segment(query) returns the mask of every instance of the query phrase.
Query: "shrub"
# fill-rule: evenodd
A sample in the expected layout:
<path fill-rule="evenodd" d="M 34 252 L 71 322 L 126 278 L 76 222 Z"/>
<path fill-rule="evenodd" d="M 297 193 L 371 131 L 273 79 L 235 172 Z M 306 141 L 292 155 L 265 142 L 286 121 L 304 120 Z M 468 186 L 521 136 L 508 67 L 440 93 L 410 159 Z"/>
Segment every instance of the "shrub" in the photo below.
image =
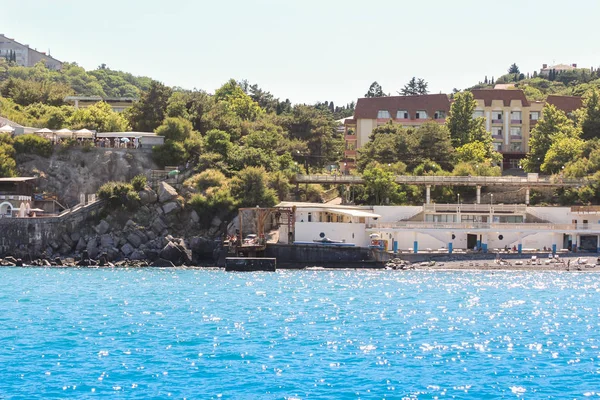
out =
<path fill-rule="evenodd" d="M 147 177 L 144 175 L 139 175 L 135 176 L 131 181 L 131 183 L 134 189 L 139 192 L 140 191 L 144 190 L 147 184 Z"/>
<path fill-rule="evenodd" d="M 237 203 L 226 186 L 221 188 L 211 188 L 204 194 L 194 194 L 188 202 L 188 205 L 192 207 L 197 213 L 200 219 L 200 223 L 207 224 L 216 216 L 221 218 L 226 217 L 236 209 Z"/>
<path fill-rule="evenodd" d="M 28 134 L 22 135 L 14 139 L 14 145 L 15 151 L 19 154 L 28 153 L 32 154 L 36 154 L 45 157 L 49 157 L 52 153 L 53 150 L 51 141 L 40 136 L 33 134 Z"/>
<path fill-rule="evenodd" d="M 196 186 L 199 191 L 204 191 L 212 187 L 221 187 L 222 185 L 227 183 L 227 179 L 223 173 L 217 170 L 212 169 L 208 169 L 197 175 L 196 182 Z"/>
<path fill-rule="evenodd" d="M 139 204 L 140 199 L 138 193 L 134 190 L 133 185 L 128 183 L 111 181 L 103 185 L 99 188 L 97 193 L 99 198 L 108 202 L 111 207 L 122 207 L 124 206 L 130 209 L 135 209 Z"/>

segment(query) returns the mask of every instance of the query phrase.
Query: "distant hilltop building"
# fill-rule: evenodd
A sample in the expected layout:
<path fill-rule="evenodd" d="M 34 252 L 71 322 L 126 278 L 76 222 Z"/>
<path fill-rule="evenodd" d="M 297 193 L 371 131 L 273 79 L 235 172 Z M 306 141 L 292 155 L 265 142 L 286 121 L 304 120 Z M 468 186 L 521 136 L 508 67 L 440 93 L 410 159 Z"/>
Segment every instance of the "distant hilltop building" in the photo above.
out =
<path fill-rule="evenodd" d="M 578 68 L 576 63 L 574 63 L 569 65 L 567 64 L 559 64 L 552 66 L 547 65 L 549 64 L 543 64 L 542 67 L 540 71 L 540 75 L 548 77 L 549 76 L 551 71 L 555 71 L 557 73 L 574 70 Z"/>
<path fill-rule="evenodd" d="M 122 112 L 126 109 L 132 106 L 139 99 L 128 97 L 111 97 L 89 96 L 67 96 L 63 101 L 70 103 L 77 109 L 82 108 L 86 108 L 98 102 L 103 101 L 107 103 L 111 107 L 113 111 L 118 112 Z"/>
<path fill-rule="evenodd" d="M 29 47 L 29 45 L 20 43 L 11 38 L 6 37 L 4 34 L 0 34 L 0 56 L 10 61 L 11 60 L 20 66 L 31 67 L 41 61 L 43 61 L 48 69 L 57 70 L 62 70 L 62 62 L 52 57 L 44 52 L 40 52 Z"/>

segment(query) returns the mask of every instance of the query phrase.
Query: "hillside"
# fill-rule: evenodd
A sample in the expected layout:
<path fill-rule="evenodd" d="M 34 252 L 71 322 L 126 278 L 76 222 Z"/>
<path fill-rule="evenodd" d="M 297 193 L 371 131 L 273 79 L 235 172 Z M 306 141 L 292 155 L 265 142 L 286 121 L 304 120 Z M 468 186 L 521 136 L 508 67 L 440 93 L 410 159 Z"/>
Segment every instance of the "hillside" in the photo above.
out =
<path fill-rule="evenodd" d="M 79 203 L 79 193 L 90 194 L 96 193 L 99 187 L 107 181 L 128 181 L 138 174 L 147 174 L 149 170 L 158 168 L 152 159 L 152 153 L 141 151 L 130 151 L 119 149 L 108 149 L 95 148 L 84 151 L 80 149 L 74 148 L 66 152 L 55 152 L 49 158 L 31 154 L 21 154 L 17 156 L 18 171 L 21 176 L 39 176 L 37 183 L 39 191 L 57 194 L 60 202 L 66 206 L 72 206 Z"/>

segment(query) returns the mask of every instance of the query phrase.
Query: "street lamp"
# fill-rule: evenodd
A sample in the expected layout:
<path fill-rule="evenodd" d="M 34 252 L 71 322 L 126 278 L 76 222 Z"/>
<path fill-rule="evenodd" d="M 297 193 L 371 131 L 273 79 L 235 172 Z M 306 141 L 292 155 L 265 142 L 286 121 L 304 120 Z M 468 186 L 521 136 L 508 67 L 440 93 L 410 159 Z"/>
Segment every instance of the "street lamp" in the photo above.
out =
<path fill-rule="evenodd" d="M 491 198 L 491 203 L 490 203 L 493 207 L 493 195 L 494 197 L 493 193 L 490 194 Z"/>

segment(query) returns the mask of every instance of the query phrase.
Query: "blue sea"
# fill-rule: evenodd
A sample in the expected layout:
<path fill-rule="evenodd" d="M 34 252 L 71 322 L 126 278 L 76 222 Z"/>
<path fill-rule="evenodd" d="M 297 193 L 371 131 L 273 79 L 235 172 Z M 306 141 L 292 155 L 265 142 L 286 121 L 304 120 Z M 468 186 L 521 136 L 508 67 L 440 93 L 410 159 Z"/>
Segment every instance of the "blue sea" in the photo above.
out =
<path fill-rule="evenodd" d="M 591 273 L 517 272 L 374 271 L 360 270 L 283 271 L 275 273 L 227 273 L 221 270 L 177 269 L 82 269 L 2 268 L 0 274 L 0 399 L 62 398 L 291 399 L 405 399 L 571 398 L 600 397 L 600 275 Z"/>

